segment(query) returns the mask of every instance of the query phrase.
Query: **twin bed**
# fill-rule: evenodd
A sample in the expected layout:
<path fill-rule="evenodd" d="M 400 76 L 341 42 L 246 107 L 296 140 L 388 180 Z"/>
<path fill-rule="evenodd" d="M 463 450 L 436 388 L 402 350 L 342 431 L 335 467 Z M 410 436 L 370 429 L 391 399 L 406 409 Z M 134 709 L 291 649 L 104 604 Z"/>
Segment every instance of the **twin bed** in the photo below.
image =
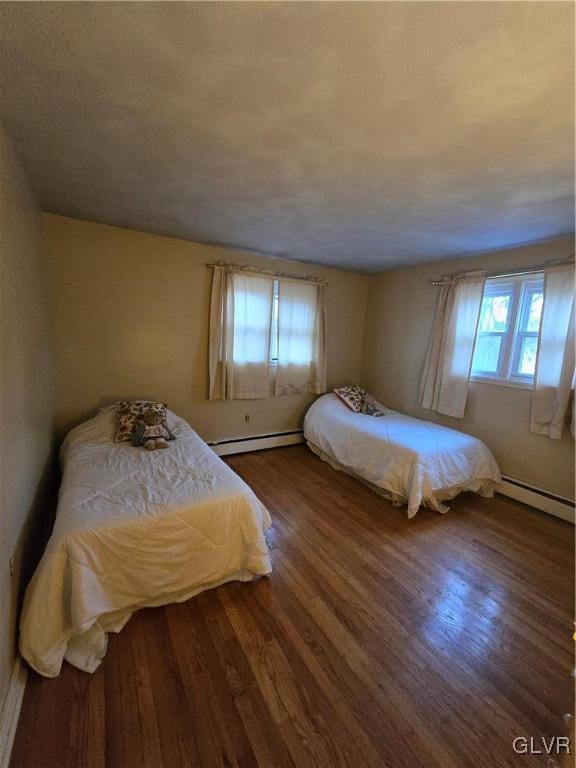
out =
<path fill-rule="evenodd" d="M 501 479 L 498 466 L 491 452 L 483 442 L 467 434 L 429 422 L 407 416 L 376 403 L 377 408 L 382 409 L 384 415 L 375 417 L 351 411 L 334 393 L 320 397 L 310 408 L 304 421 L 304 434 L 309 448 L 334 467 L 349 473 L 366 483 L 374 490 L 399 505 L 407 504 L 407 517 L 412 518 L 422 504 L 443 513 L 448 509 L 442 502 L 453 498 L 462 491 L 473 491 L 485 496 L 492 496 L 496 485 Z"/>
<path fill-rule="evenodd" d="M 168 412 L 168 426 L 176 438 L 165 450 L 147 451 L 133 447 L 127 442 L 113 443 L 116 410 L 112 407 L 70 432 L 61 449 L 63 477 L 54 529 L 46 550 L 27 591 L 21 622 L 20 652 L 35 670 L 49 678 L 58 675 L 64 659 L 82 670 L 94 672 L 106 652 L 107 632 L 119 632 L 136 609 L 186 600 L 202 591 L 232 580 L 248 581 L 272 571 L 264 533 L 271 523 L 269 513 L 250 488 L 205 444 L 184 420 Z"/>
<path fill-rule="evenodd" d="M 199 437 L 185 421 L 168 411 L 168 427 L 176 438 L 165 450 L 147 451 L 113 441 L 116 411 L 112 406 L 70 432 L 61 449 L 63 477 L 55 525 L 48 546 L 27 591 L 21 619 L 20 652 L 33 668 L 46 677 L 58 676 L 64 659 L 81 670 L 93 673 L 106 653 L 107 632 L 119 632 L 136 609 L 183 601 L 203 591 L 233 580 L 248 581 L 272 571 L 264 533 L 271 523 L 269 513 L 253 492 Z M 443 513 L 443 502 L 465 489 L 491 496 L 500 476 L 495 460 L 482 442 L 464 434 L 387 410 L 378 418 L 350 411 L 335 395 L 324 395 L 313 404 L 305 419 L 305 437 L 311 449 L 330 464 L 353 474 L 396 503 L 405 504 L 410 518 L 423 503 Z"/>

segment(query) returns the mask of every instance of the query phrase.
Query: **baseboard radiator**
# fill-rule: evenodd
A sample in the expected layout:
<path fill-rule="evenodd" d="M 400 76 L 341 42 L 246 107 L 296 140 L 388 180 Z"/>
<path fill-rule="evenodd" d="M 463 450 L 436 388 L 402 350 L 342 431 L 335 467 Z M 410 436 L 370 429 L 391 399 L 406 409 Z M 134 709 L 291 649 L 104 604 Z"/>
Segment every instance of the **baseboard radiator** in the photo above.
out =
<path fill-rule="evenodd" d="M 239 438 L 225 439 L 208 443 L 216 453 L 220 456 L 235 454 L 291 445 L 304 442 L 303 430 L 294 430 L 290 431 Z"/>
<path fill-rule="evenodd" d="M 554 494 L 507 476 L 503 476 L 502 481 L 495 490 L 501 494 L 514 499 L 569 522 L 575 524 L 575 510 L 574 503 L 569 499 Z M 208 443 L 219 456 L 229 455 L 291 445 L 304 442 L 303 430 L 290 431 L 237 438 L 226 439 Z"/>
<path fill-rule="evenodd" d="M 575 524 L 575 507 L 573 501 L 564 497 L 556 495 L 544 490 L 507 476 L 503 476 L 502 481 L 496 488 L 497 492 L 538 509 L 554 516 Z"/>

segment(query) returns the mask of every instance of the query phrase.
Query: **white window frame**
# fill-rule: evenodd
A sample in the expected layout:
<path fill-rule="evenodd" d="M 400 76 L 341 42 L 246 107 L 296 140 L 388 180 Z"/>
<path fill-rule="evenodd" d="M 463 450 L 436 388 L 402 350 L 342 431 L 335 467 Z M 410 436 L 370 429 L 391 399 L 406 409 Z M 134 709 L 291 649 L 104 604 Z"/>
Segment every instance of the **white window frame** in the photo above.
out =
<path fill-rule="evenodd" d="M 523 329 L 527 323 L 527 314 L 530 309 L 530 294 L 543 292 L 544 274 L 539 272 L 501 277 L 487 278 L 483 296 L 508 294 L 510 299 L 507 330 L 502 332 L 482 332 L 477 328 L 475 347 L 479 336 L 493 335 L 502 337 L 497 372 L 471 371 L 470 381 L 533 389 L 534 376 L 523 374 L 518 371 L 523 340 L 530 337 L 538 339 L 539 331 L 528 331 Z"/>

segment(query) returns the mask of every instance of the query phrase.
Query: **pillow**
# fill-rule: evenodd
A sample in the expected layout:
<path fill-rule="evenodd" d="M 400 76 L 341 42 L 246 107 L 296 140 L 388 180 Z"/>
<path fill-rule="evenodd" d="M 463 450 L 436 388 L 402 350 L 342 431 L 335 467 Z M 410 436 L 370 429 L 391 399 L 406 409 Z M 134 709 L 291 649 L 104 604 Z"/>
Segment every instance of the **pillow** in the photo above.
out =
<path fill-rule="evenodd" d="M 159 413 L 163 419 L 163 426 L 167 427 L 167 420 L 166 405 L 161 403 L 149 401 L 123 401 L 116 403 L 116 432 L 114 442 L 130 441 L 134 430 L 136 426 L 142 419 L 143 415 L 146 410 L 153 410 Z"/>
<path fill-rule="evenodd" d="M 362 388 L 358 386 L 344 386 L 333 390 L 336 395 L 341 399 L 348 408 L 355 412 L 361 412 L 366 396 L 366 391 Z"/>

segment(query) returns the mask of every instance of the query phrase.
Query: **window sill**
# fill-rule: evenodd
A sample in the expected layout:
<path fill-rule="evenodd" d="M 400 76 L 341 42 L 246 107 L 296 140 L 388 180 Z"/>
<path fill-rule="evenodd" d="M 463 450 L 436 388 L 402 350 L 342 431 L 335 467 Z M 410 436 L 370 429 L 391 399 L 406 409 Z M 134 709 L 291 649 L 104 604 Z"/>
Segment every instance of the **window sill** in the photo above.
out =
<path fill-rule="evenodd" d="M 471 376 L 469 380 L 472 383 L 479 383 L 511 388 L 516 389 L 528 390 L 529 391 L 533 390 L 533 383 L 527 383 L 505 379 L 490 378 L 490 377 Z"/>

